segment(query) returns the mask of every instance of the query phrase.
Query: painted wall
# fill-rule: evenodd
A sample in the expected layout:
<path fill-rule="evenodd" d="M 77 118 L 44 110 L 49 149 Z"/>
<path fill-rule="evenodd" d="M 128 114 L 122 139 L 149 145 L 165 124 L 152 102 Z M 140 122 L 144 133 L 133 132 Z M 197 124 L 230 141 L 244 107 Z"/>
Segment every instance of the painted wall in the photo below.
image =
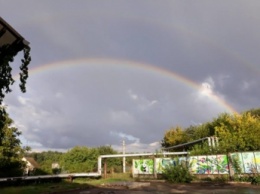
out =
<path fill-rule="evenodd" d="M 133 174 L 153 174 L 154 166 L 154 161 L 151 159 L 133 159 Z"/>
<path fill-rule="evenodd" d="M 229 174 L 228 159 L 226 155 L 211 155 L 209 156 L 192 156 L 188 159 L 189 163 L 190 171 L 194 174 Z"/>
<path fill-rule="evenodd" d="M 162 173 L 164 168 L 169 165 L 186 164 L 190 169 L 193 174 L 229 174 L 230 169 L 236 171 L 232 161 L 237 161 L 242 173 L 260 173 L 260 151 L 256 152 L 252 152 L 232 153 L 228 156 L 226 155 L 211 155 L 183 157 L 175 158 L 156 158 L 155 160 L 151 159 L 133 159 L 133 175 L 140 174 L 154 174 L 154 161 L 155 163 L 155 169 L 158 174 Z M 230 157 L 230 162 L 229 160 Z"/>
<path fill-rule="evenodd" d="M 187 158 L 185 157 L 181 157 L 179 158 L 156 158 L 155 163 L 156 161 L 156 171 L 159 175 L 160 174 L 162 173 L 164 168 L 169 165 L 174 165 L 174 166 L 178 164 L 186 164 L 187 162 Z"/>
<path fill-rule="evenodd" d="M 260 173 L 260 152 L 245 152 L 241 153 L 230 153 L 231 159 L 235 159 L 238 160 L 238 163 L 241 170 L 241 173 Z M 234 166 L 231 163 L 231 167 L 235 170 Z"/>

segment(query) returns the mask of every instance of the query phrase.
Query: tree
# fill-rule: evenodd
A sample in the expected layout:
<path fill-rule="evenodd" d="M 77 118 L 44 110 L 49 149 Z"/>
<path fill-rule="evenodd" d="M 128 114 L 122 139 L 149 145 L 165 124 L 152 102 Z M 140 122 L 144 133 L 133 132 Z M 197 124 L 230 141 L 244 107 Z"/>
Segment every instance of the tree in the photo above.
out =
<path fill-rule="evenodd" d="M 21 146 L 21 142 L 18 138 L 21 134 L 21 133 L 17 128 L 13 126 L 13 121 L 6 113 L 4 121 L 4 125 L 0 129 L 0 177 L 20 176 L 23 172 L 24 163 L 22 162 L 22 158 L 25 152 L 29 150 L 29 146 L 24 148 Z"/>
<path fill-rule="evenodd" d="M 7 93 L 11 92 L 10 86 L 14 83 L 14 80 L 12 74 L 12 68 L 10 64 L 12 61 L 13 63 L 14 58 L 19 52 L 23 50 L 24 54 L 24 58 L 20 61 L 22 62 L 20 66 L 20 88 L 22 92 L 26 92 L 26 86 L 25 88 L 27 77 L 28 79 L 28 66 L 31 60 L 30 53 L 30 47 L 28 46 L 28 42 L 19 34 L 5 21 L 0 17 L 0 27 L 1 25 L 0 34 L 0 106 L 1 106 L 4 98 Z M 5 109 L 1 108 L 0 111 L 0 120 L 3 121 L 5 117 L 6 111 L 5 113 Z M 4 125 L 4 123 L 0 123 L 0 125 Z"/>
<path fill-rule="evenodd" d="M 189 140 L 189 138 L 185 132 L 181 127 L 177 126 L 176 128 L 172 128 L 166 131 L 164 135 L 164 137 L 161 143 L 161 146 L 165 148 L 173 146 L 180 144 L 185 143 Z"/>
<path fill-rule="evenodd" d="M 22 133 L 18 129 L 12 126 L 13 121 L 9 117 L 4 108 L 2 104 L 4 98 L 7 93 L 11 92 L 10 86 L 14 83 L 12 72 L 12 68 L 10 64 L 18 53 L 23 50 L 24 56 L 21 61 L 20 70 L 20 88 L 22 92 L 26 92 L 26 81 L 28 77 L 28 66 L 31 60 L 30 53 L 30 47 L 28 46 L 28 42 L 0 17 L 0 27 L 1 25 L 0 34 L 0 176 L 10 176 L 17 175 L 21 173 L 23 164 L 21 161 L 21 157 L 25 150 L 21 147 L 21 143 L 18 137 Z"/>
<path fill-rule="evenodd" d="M 74 172 L 95 172 L 99 169 L 97 169 L 97 165 L 98 157 L 101 155 L 112 154 L 116 154 L 117 152 L 110 147 L 112 146 L 101 146 L 97 148 L 90 148 L 83 146 L 77 146 L 67 151 L 63 156 L 63 160 L 62 164 L 63 170 L 64 170 L 71 173 Z M 112 158 L 107 160 L 107 167 L 109 168 L 117 166 L 120 166 L 121 162 L 120 160 L 115 158 L 116 159 Z"/>
<path fill-rule="evenodd" d="M 189 142 L 195 141 L 203 138 L 211 136 L 210 129 L 209 127 L 210 123 L 206 122 L 208 123 L 201 124 L 197 126 L 192 126 L 186 129 L 185 130 L 185 134 L 186 132 L 189 138 Z M 189 144 L 191 145 L 187 146 L 187 150 L 189 151 L 191 155 L 195 155 L 206 154 L 212 153 L 213 150 L 210 148 L 206 138 L 206 140 L 201 141 L 193 144 Z"/>
<path fill-rule="evenodd" d="M 122 172 L 122 158 L 107 158 L 104 160 L 102 160 L 102 164 L 103 166 L 106 159 L 107 168 L 109 169 L 113 169 L 113 171 L 118 172 Z M 118 154 L 118 152 L 114 150 L 111 146 L 99 146 L 101 147 L 97 147 L 97 148 L 99 155 L 107 155 Z M 128 161 L 125 162 L 128 163 Z"/>
<path fill-rule="evenodd" d="M 189 141 L 192 141 L 200 139 L 205 137 L 209 137 L 210 135 L 209 123 L 205 123 L 197 126 L 192 126 L 186 129 L 185 128 L 185 132 L 189 138 Z"/>
<path fill-rule="evenodd" d="M 5 94 L 11 92 L 10 85 L 14 84 L 14 80 L 12 76 L 12 68 L 10 64 L 12 61 L 13 63 L 14 58 L 17 54 L 18 53 L 16 47 L 10 47 L 9 45 L 5 45 L 0 47 L 0 76 L 1 74 L 0 81 L 0 104 L 2 104 L 3 99 L 5 96 Z M 30 48 L 24 48 L 24 59 L 21 59 L 22 63 L 20 67 L 21 72 L 20 73 L 20 88 L 22 92 L 26 92 L 26 86 L 25 88 L 26 81 L 28 77 L 28 66 L 31 60 L 30 53 Z"/>
<path fill-rule="evenodd" d="M 260 119 L 260 108 L 256 109 L 251 109 L 245 112 L 245 113 L 249 113 L 253 116 L 258 117 L 256 118 Z"/>
<path fill-rule="evenodd" d="M 219 138 L 219 150 L 222 152 L 248 151 L 252 151 L 259 150 L 260 148 L 260 121 L 258 117 L 254 116 L 252 116 L 250 112 L 246 112 L 240 115 L 238 114 L 231 115 L 225 117 L 220 124 L 220 125 L 215 127 L 216 133 L 216 134 Z"/>
<path fill-rule="evenodd" d="M 68 151 L 63 155 L 63 162 L 62 166 L 63 166 L 65 171 L 67 171 L 71 173 L 82 172 L 87 172 L 96 171 L 97 165 L 97 159 L 99 154 L 96 148 L 90 148 L 83 146 L 77 146 Z"/>
<path fill-rule="evenodd" d="M 254 151 L 260 149 L 260 109 L 252 109 L 240 114 L 236 114 L 232 115 L 225 113 L 221 114 L 216 118 L 209 122 L 204 123 L 197 126 L 191 126 L 183 130 L 179 127 L 173 128 L 165 132 L 164 137 L 161 143 L 162 147 L 166 148 L 180 144 L 187 143 L 191 142 L 191 144 L 185 146 L 188 151 L 192 154 L 201 154 L 218 153 L 222 153 L 240 151 Z M 207 137 L 211 137 L 212 136 L 218 137 L 219 143 L 219 147 L 212 147 L 208 145 L 207 140 L 199 142 L 192 143 L 193 141 Z M 179 148 L 174 150 L 181 150 L 183 146 Z"/>
<path fill-rule="evenodd" d="M 35 174 L 41 175 L 48 174 L 52 174 L 53 172 L 52 165 L 53 163 L 57 163 L 60 165 L 61 165 L 62 159 L 64 153 L 56 151 L 46 151 L 42 152 L 38 152 L 26 153 L 26 156 L 34 158 L 35 161 L 39 164 L 39 168 L 35 171 Z"/>

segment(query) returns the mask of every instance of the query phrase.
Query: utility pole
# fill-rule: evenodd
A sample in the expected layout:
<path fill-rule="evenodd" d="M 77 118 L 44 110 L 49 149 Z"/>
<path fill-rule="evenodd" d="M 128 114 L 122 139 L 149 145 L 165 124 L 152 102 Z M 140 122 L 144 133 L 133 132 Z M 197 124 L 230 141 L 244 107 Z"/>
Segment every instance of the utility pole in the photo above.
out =
<path fill-rule="evenodd" d="M 123 150 L 123 156 L 125 153 L 125 142 L 124 138 L 122 142 Z M 123 158 L 123 173 L 125 173 L 125 155 Z"/>

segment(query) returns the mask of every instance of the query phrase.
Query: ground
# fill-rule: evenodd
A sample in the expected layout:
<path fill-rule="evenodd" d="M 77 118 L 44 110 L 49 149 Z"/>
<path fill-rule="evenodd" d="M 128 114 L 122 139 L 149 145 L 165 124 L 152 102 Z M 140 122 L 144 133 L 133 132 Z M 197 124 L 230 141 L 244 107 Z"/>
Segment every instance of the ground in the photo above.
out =
<path fill-rule="evenodd" d="M 260 186 L 254 186 L 249 184 L 219 183 L 201 183 L 179 184 L 174 184 L 163 182 L 117 182 L 119 183 L 106 184 L 91 188 L 87 189 L 80 189 L 63 192 L 61 193 L 68 194 L 126 194 L 146 194 L 150 193 L 159 194 L 184 193 L 201 194 L 219 194 L 223 193 L 250 194 L 260 194 Z"/>

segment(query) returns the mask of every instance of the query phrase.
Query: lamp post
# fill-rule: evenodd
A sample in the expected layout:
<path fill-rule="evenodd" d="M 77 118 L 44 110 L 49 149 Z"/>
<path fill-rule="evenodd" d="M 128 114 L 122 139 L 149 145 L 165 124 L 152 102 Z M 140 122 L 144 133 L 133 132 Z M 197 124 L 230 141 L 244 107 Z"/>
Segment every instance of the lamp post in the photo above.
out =
<path fill-rule="evenodd" d="M 123 158 L 123 173 L 125 173 L 125 166 L 126 160 L 125 156 Z M 124 138 L 122 143 L 123 149 L 123 154 L 124 156 L 125 154 L 125 141 Z"/>

